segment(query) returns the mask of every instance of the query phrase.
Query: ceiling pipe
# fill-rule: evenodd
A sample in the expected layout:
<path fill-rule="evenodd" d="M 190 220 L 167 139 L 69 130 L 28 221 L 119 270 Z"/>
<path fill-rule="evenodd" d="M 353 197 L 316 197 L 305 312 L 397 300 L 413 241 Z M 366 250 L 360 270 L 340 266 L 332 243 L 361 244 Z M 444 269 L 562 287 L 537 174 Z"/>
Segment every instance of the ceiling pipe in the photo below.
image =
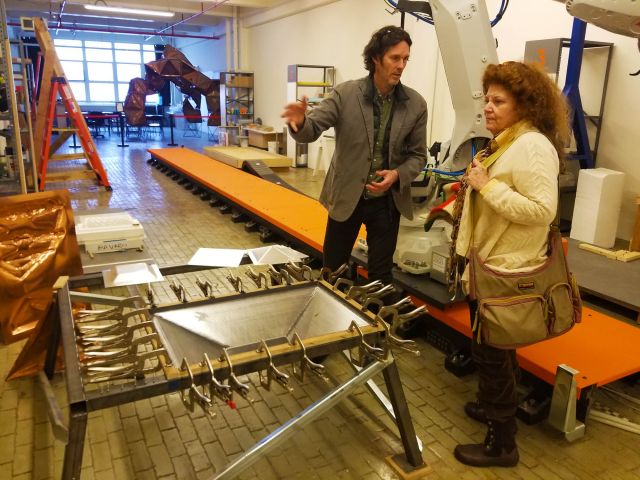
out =
<path fill-rule="evenodd" d="M 66 0 L 63 0 L 60 5 L 59 10 L 58 17 L 58 21 L 55 33 L 57 34 L 60 27 L 61 27 L 62 23 L 62 17 L 64 9 L 66 5 Z"/>
<path fill-rule="evenodd" d="M 189 21 L 200 16 L 209 11 L 227 2 L 229 0 L 219 0 L 207 8 L 203 8 L 203 4 L 201 2 L 201 11 L 190 16 L 185 19 L 183 19 L 164 28 L 155 32 L 155 34 L 151 35 L 144 40 L 147 41 L 155 36 L 159 35 L 168 30 L 172 29 L 176 26 Z"/>
<path fill-rule="evenodd" d="M 58 26 L 57 29 L 79 31 L 103 33 L 118 34 L 141 35 L 149 35 L 149 32 L 142 32 L 130 30 L 118 29 L 104 29 L 87 27 L 69 26 Z M 185 34 L 169 33 L 164 33 L 160 36 L 198 39 L 213 40 L 218 40 L 222 37 L 216 35 L 210 36 Z M 21 27 L 21 24 L 16 22 L 9 22 L 6 26 Z"/>

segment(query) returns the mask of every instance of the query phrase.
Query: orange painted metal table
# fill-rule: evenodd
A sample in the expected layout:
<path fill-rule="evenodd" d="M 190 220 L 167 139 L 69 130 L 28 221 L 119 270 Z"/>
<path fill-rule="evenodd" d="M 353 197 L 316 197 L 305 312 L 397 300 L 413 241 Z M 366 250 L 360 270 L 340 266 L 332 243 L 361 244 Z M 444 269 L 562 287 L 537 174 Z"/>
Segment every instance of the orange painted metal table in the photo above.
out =
<path fill-rule="evenodd" d="M 640 328 L 615 319 L 584 306 L 582 321 L 566 334 L 543 342 L 518 349 L 517 354 L 519 363 L 522 368 L 550 384 L 554 384 L 558 364 L 566 364 L 581 373 L 575 377 L 579 394 L 582 389 L 594 386 L 601 386 L 640 371 L 640 357 L 637 353 L 637 347 L 640 343 Z M 448 306 L 442 309 L 428 305 L 429 312 L 433 317 L 470 338 L 471 333 L 468 309 L 466 303 L 462 302 Z M 426 303 L 418 298 L 418 303 Z"/>
<path fill-rule="evenodd" d="M 206 156 L 184 148 L 149 149 L 152 156 L 236 204 L 305 244 L 321 254 L 327 215 L 326 210 L 315 200 L 214 160 Z M 640 329 L 585 307 L 582 322 L 565 335 L 534 345 L 517 350 L 520 366 L 550 384 L 554 385 L 557 366 L 563 363 L 581 372 L 576 378 L 579 391 L 592 386 L 600 386 L 640 371 L 640 357 L 637 353 L 637 347 L 640 343 Z M 431 315 L 452 328 L 471 337 L 467 306 L 464 302 L 445 305 L 438 301 L 431 301 L 428 294 L 422 295 L 418 293 L 419 285 L 410 290 L 419 304 L 427 304 Z M 407 275 L 394 273 L 396 280 Z M 425 278 L 417 283 L 432 282 Z"/>

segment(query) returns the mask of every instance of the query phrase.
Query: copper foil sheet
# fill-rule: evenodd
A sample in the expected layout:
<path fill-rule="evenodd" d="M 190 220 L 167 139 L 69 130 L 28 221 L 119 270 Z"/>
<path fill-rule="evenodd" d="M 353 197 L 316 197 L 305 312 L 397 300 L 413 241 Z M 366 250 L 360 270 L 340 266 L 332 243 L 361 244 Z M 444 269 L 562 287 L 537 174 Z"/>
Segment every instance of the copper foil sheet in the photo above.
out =
<path fill-rule="evenodd" d="M 78 275 L 82 273 L 79 250 L 75 235 L 74 224 L 68 191 L 51 191 L 38 193 L 0 198 L 0 326 L 3 342 L 9 343 L 20 339 L 28 335 L 38 322 L 44 319 L 52 299 L 52 286 L 60 275 Z"/>

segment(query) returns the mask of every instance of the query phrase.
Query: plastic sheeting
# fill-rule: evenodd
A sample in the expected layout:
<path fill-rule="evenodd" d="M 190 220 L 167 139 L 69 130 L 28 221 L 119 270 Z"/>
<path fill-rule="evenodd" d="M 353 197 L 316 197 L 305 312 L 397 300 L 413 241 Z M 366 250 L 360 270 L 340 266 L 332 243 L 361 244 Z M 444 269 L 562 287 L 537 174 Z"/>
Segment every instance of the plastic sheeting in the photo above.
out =
<path fill-rule="evenodd" d="M 27 336 L 39 322 L 44 321 L 52 298 L 52 288 L 59 275 L 80 275 L 82 270 L 78 245 L 75 236 L 74 224 L 68 191 L 52 191 L 7 197 L 0 197 L 0 306 L 0 329 L 4 343 L 11 343 Z"/>

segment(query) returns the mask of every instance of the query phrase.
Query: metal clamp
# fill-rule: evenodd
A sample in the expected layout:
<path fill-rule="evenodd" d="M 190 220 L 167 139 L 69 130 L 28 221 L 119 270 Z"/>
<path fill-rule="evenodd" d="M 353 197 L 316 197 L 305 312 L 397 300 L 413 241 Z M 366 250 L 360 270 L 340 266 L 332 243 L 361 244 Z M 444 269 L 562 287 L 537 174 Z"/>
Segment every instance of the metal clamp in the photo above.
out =
<path fill-rule="evenodd" d="M 306 370 L 308 370 L 322 379 L 328 382 L 328 377 L 324 374 L 325 370 L 325 366 L 321 364 L 312 361 L 308 356 L 306 352 L 306 347 L 297 332 L 294 332 L 291 344 L 293 346 L 299 344 L 302 352 L 302 358 L 300 362 L 299 368 L 297 368 L 295 363 L 292 364 L 292 370 L 293 374 L 299 381 L 303 382 Z"/>
<path fill-rule="evenodd" d="M 364 302 L 369 293 L 373 292 L 382 288 L 384 286 L 380 280 L 377 280 L 365 285 L 359 286 L 354 285 L 349 288 L 346 293 L 346 299 L 351 299 L 355 300 L 360 303 Z"/>
<path fill-rule="evenodd" d="M 343 264 L 334 271 L 326 267 L 321 268 L 320 278 L 330 284 L 334 285 L 337 279 L 349 269 L 347 263 Z"/>
<path fill-rule="evenodd" d="M 121 362 L 122 358 L 133 355 L 135 357 L 137 354 L 138 345 L 148 343 L 155 341 L 159 341 L 159 336 L 156 332 L 140 336 L 132 340 L 130 344 L 119 348 L 114 348 L 86 350 L 81 352 L 80 362 L 86 366 L 98 366 Z"/>
<path fill-rule="evenodd" d="M 422 305 L 411 311 L 406 313 L 400 314 L 397 317 L 396 322 L 391 325 L 391 329 L 392 333 L 396 333 L 398 328 L 402 326 L 409 321 L 414 319 L 423 314 L 427 312 L 427 309 L 425 305 Z"/>
<path fill-rule="evenodd" d="M 199 277 L 197 277 L 195 282 L 196 284 L 200 289 L 205 297 L 210 298 L 214 298 L 213 295 L 212 288 L 212 284 L 207 280 L 202 281 Z"/>
<path fill-rule="evenodd" d="M 284 268 L 277 270 L 271 265 L 268 270 L 271 279 L 272 285 L 290 285 L 294 283 L 294 280 L 291 275 L 289 271 Z"/>
<path fill-rule="evenodd" d="M 298 281 L 314 281 L 313 272 L 311 268 L 307 265 L 303 265 L 299 266 L 292 262 L 286 264 L 284 268 Z"/>
<path fill-rule="evenodd" d="M 376 297 L 367 297 L 363 304 L 362 303 L 361 311 L 365 312 L 365 311 L 369 310 L 370 311 L 379 311 L 384 307 L 384 303 L 380 298 Z M 371 307 L 372 306 L 377 307 L 375 310 L 369 307 Z"/>
<path fill-rule="evenodd" d="M 181 285 L 176 284 L 175 282 L 171 281 L 169 285 L 172 290 L 180 302 L 185 303 L 188 301 L 184 287 Z"/>
<path fill-rule="evenodd" d="M 151 284 L 147 284 L 146 294 L 147 300 L 150 307 L 154 307 L 156 306 L 155 301 L 155 297 L 153 289 L 151 288 Z"/>
<path fill-rule="evenodd" d="M 112 317 L 107 317 L 95 318 L 92 320 L 81 322 L 76 322 L 76 330 L 78 337 L 96 335 L 100 335 L 120 333 L 128 328 L 128 320 L 132 317 L 139 315 L 145 315 L 148 313 L 148 309 L 144 308 L 135 309 L 123 314 L 117 313 Z M 94 323 L 98 321 L 111 323 Z"/>
<path fill-rule="evenodd" d="M 351 362 L 356 366 L 363 367 L 366 365 L 368 357 L 373 357 L 374 359 L 382 361 L 386 359 L 388 352 L 378 347 L 375 347 L 369 344 L 365 341 L 363 332 L 356 322 L 355 320 L 351 322 L 347 332 L 353 333 L 354 329 L 357 332 L 360 338 L 360 343 L 358 346 L 358 355 L 354 359 L 352 349 L 349 350 Z"/>
<path fill-rule="evenodd" d="M 257 273 L 250 267 L 248 267 L 244 274 L 249 277 L 256 285 L 259 288 L 263 288 L 263 284 L 265 289 L 269 287 L 267 278 L 264 272 Z"/>
<path fill-rule="evenodd" d="M 258 371 L 260 383 L 267 391 L 271 391 L 271 386 L 272 380 L 274 380 L 290 392 L 294 390 L 288 386 L 289 376 L 283 372 L 277 369 L 273 363 L 272 355 L 265 341 L 261 339 L 261 344 L 257 351 L 259 353 L 265 352 L 267 357 L 267 366 L 265 375 L 261 370 Z"/>
<path fill-rule="evenodd" d="M 393 326 L 391 326 L 378 314 L 375 318 L 381 320 L 377 323 L 382 326 L 385 330 L 384 344 L 385 358 L 387 357 L 389 351 L 397 349 L 405 351 L 413 354 L 419 357 L 421 353 L 418 346 L 415 341 L 402 339 L 394 335 Z M 393 309 L 396 313 L 395 317 L 397 318 L 397 310 Z"/>
<path fill-rule="evenodd" d="M 181 400 L 190 412 L 194 412 L 195 406 L 197 404 L 202 408 L 204 412 L 212 417 L 216 416 L 215 412 L 212 411 L 212 400 L 205 394 L 199 391 L 194 382 L 194 377 L 186 358 L 185 356 L 182 362 L 181 369 L 182 371 L 186 370 L 188 374 L 191 384 L 187 390 L 181 390 Z M 188 395 L 185 393 L 188 389 Z"/>
<path fill-rule="evenodd" d="M 159 359 L 156 364 L 146 368 L 144 367 L 146 360 L 162 356 L 166 359 L 168 358 L 167 351 L 163 348 L 137 354 L 132 354 L 119 358 L 114 361 L 107 361 L 99 365 L 83 366 L 82 371 L 85 376 L 85 383 L 96 383 L 121 379 L 142 379 L 146 374 L 155 372 L 161 369 L 162 365 Z"/>
<path fill-rule="evenodd" d="M 333 290 L 336 291 L 347 291 L 354 286 L 354 282 L 346 278 L 338 278 L 333 284 Z"/>
<path fill-rule="evenodd" d="M 232 396 L 231 387 L 220 382 L 219 382 L 215 376 L 213 367 L 207 354 L 205 352 L 204 355 L 203 366 L 207 368 L 210 374 L 209 391 L 209 398 L 213 399 L 213 398 L 217 397 L 228 405 L 234 407 L 233 402 Z"/>
<path fill-rule="evenodd" d="M 244 293 L 243 285 L 242 280 L 239 276 L 236 276 L 229 274 L 226 278 L 237 293 Z"/>
<path fill-rule="evenodd" d="M 222 360 L 227 362 L 229 366 L 229 370 L 228 385 L 232 391 L 237 393 L 247 401 L 253 404 L 253 400 L 248 396 L 249 390 L 249 386 L 239 381 L 239 380 L 233 371 L 233 366 L 230 357 L 226 348 L 224 348 L 221 359 Z"/>
<path fill-rule="evenodd" d="M 133 340 L 134 331 L 145 328 L 154 328 L 153 321 L 146 321 L 121 329 L 118 333 L 106 335 L 86 335 L 80 338 L 84 351 L 101 350 L 107 347 L 113 348 L 121 346 L 129 346 Z"/>

